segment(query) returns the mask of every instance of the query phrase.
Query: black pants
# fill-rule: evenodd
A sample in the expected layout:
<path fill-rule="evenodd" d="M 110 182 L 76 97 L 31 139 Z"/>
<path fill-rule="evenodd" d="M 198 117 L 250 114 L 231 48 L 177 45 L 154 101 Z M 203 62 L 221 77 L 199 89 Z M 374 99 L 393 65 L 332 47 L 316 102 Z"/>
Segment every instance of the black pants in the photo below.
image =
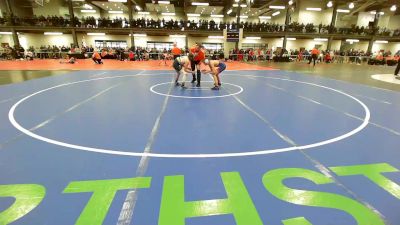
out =
<path fill-rule="evenodd" d="M 182 70 L 182 66 L 178 60 L 176 58 L 173 63 L 173 68 L 178 72 L 180 72 Z"/>
<path fill-rule="evenodd" d="M 309 63 L 307 64 L 311 64 L 312 60 L 313 62 L 313 64 L 315 67 L 316 61 L 318 58 L 319 57 L 315 54 L 311 55 L 311 57 L 309 59 Z"/>
<path fill-rule="evenodd" d="M 196 78 L 194 73 L 193 75 L 193 80 L 197 80 L 197 84 L 200 84 L 201 80 L 201 73 L 200 69 L 197 69 L 197 78 Z M 191 60 L 191 67 L 192 71 L 195 71 L 196 67 L 196 65 L 199 65 L 200 63 L 200 61 L 197 61 Z"/>
<path fill-rule="evenodd" d="M 93 61 L 97 64 L 103 64 L 102 61 L 102 59 L 97 59 L 93 58 Z"/>
<path fill-rule="evenodd" d="M 395 75 L 398 75 L 400 70 L 400 60 L 399 58 L 397 67 L 395 71 Z"/>

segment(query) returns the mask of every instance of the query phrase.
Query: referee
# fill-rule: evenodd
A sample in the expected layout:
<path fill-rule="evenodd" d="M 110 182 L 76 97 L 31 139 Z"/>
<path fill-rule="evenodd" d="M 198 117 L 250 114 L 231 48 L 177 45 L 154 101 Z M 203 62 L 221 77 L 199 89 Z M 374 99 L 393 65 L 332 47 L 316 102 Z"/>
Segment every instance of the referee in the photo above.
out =
<path fill-rule="evenodd" d="M 196 42 L 196 44 L 190 48 L 189 59 L 191 64 L 191 68 L 193 72 L 196 70 L 196 65 L 199 63 L 196 63 L 195 58 L 196 57 L 198 52 L 199 52 L 199 46 Z M 196 76 L 194 72 L 193 74 L 192 72 L 193 78 L 191 83 L 195 83 L 197 79 L 196 80 Z M 196 71 L 199 73 L 200 73 L 200 70 Z"/>
<path fill-rule="evenodd" d="M 198 46 L 198 51 L 194 58 L 195 64 L 196 64 L 197 72 L 197 83 L 196 87 L 200 87 L 201 79 L 200 63 L 204 60 L 205 60 L 205 51 L 204 46 L 200 45 L 202 46 Z"/>

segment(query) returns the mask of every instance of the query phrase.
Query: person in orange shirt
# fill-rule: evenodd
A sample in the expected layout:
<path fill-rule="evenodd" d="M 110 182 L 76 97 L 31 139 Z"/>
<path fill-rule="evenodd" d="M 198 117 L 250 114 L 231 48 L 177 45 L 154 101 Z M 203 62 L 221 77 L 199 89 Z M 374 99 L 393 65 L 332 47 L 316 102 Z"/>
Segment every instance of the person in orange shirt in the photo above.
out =
<path fill-rule="evenodd" d="M 103 64 L 102 59 L 99 53 L 97 53 L 99 52 L 95 50 L 93 55 L 92 57 L 93 61 L 97 64 Z"/>
<path fill-rule="evenodd" d="M 326 52 L 325 58 L 326 59 L 324 59 L 326 63 L 331 63 L 332 59 L 329 52 L 327 54 Z"/>
<path fill-rule="evenodd" d="M 310 57 L 308 65 L 309 63 L 310 65 L 312 60 L 315 68 L 316 60 L 317 60 L 319 55 L 320 55 L 320 51 L 316 48 L 314 47 L 311 51 L 311 57 Z"/>
<path fill-rule="evenodd" d="M 194 58 L 197 53 L 199 49 L 199 47 L 197 43 L 190 48 L 189 57 L 191 65 L 192 72 L 196 70 L 196 66 Z M 193 78 L 191 82 L 192 83 L 196 82 L 196 76 L 194 72 L 193 75 L 192 73 L 193 77 Z"/>
<path fill-rule="evenodd" d="M 195 56 L 194 55 L 194 60 L 197 70 L 197 78 L 196 76 L 197 83 L 196 87 L 200 87 L 201 85 L 201 77 L 200 64 L 206 59 L 205 52 L 205 48 L 203 46 L 199 46 L 199 50 Z"/>
<path fill-rule="evenodd" d="M 193 79 L 191 83 L 193 83 L 197 81 L 197 87 L 200 87 L 201 78 L 200 63 L 201 61 L 205 59 L 205 52 L 201 50 L 202 46 L 197 43 L 190 49 L 189 59 L 191 60 L 191 65 L 192 71 L 198 70 L 197 71 L 197 77 L 193 72 Z"/>
<path fill-rule="evenodd" d="M 176 42 L 175 44 L 174 42 L 173 47 L 171 51 L 171 52 L 173 56 L 174 61 L 176 58 L 180 57 L 182 53 L 180 48 L 178 48 Z"/>
<path fill-rule="evenodd" d="M 384 60 L 384 58 L 382 54 L 383 53 L 379 53 L 376 58 L 377 60 L 382 61 Z"/>

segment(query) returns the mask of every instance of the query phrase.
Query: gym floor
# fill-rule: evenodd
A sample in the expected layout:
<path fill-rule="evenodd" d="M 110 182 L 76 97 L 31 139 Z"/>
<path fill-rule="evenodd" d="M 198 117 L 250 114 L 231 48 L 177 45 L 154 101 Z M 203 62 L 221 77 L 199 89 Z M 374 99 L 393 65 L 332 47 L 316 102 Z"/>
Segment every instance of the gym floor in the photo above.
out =
<path fill-rule="evenodd" d="M 100 224 L 137 225 L 226 225 L 230 224 L 247 225 L 276 224 L 295 225 L 400 224 L 400 159 L 400 125 L 398 118 L 400 111 L 400 86 L 395 79 L 391 82 L 373 79 L 373 75 L 392 76 L 394 67 L 341 64 L 319 64 L 314 68 L 304 63 L 229 63 L 221 78 L 223 84 L 221 91 L 212 91 L 212 78 L 203 74 L 202 88 L 197 88 L 188 83 L 189 88 L 185 90 L 173 85 L 174 70 L 157 62 L 126 62 L 106 61 L 104 65 L 95 65 L 88 60 L 70 66 L 51 60 L 31 62 L 1 62 L 0 83 L 0 224 L 31 225 L 96 225 Z"/>

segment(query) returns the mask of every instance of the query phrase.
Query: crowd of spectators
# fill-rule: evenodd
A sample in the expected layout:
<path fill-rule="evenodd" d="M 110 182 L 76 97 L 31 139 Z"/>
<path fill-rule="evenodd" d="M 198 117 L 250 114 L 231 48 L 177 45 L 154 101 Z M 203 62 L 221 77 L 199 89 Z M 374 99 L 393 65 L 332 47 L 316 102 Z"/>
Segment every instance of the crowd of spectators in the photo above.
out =
<path fill-rule="evenodd" d="M 141 47 L 125 48 L 100 47 L 95 49 L 93 46 L 86 46 L 82 47 L 76 46 L 58 46 L 54 45 L 52 46 L 48 45 L 48 46 L 43 45 L 39 47 L 30 46 L 27 50 L 20 46 L 5 46 L 0 48 L 1 57 L 2 59 L 17 60 L 24 59 L 33 60 L 34 58 L 39 59 L 57 59 L 66 58 L 67 55 L 72 56 L 75 58 L 90 58 L 96 49 L 101 56 L 102 59 L 112 59 L 137 61 L 152 60 L 161 60 L 167 55 L 171 55 L 171 50 L 166 49 L 146 48 Z M 210 58 L 215 59 L 217 55 L 223 54 L 223 49 L 217 50 L 207 50 L 206 53 Z M 184 54 L 188 54 L 189 50 L 186 48 L 181 50 Z"/>
<path fill-rule="evenodd" d="M 24 59 L 33 60 L 34 58 L 43 59 L 57 59 L 64 58 L 68 54 L 73 54 L 77 52 L 81 53 L 85 53 L 86 50 L 91 50 L 93 53 L 93 48 L 88 47 L 82 48 L 76 47 L 62 46 L 58 46 L 54 45 L 52 46 L 48 45 L 48 46 L 43 45 L 39 47 L 30 46 L 29 48 L 25 49 L 21 46 L 17 46 L 11 47 L 13 46 L 6 46 L 0 47 L 1 58 L 4 59 L 17 60 Z"/>
<path fill-rule="evenodd" d="M 80 19 L 75 17 L 72 23 L 69 18 L 65 18 L 60 16 L 34 16 L 30 18 L 20 17 L 0 17 L 0 25 L 34 26 L 61 27 L 99 28 L 135 28 L 152 29 L 185 30 L 206 30 L 221 31 L 227 28 L 235 29 L 242 28 L 247 32 L 281 32 L 308 33 L 356 35 L 367 35 L 396 36 L 400 36 L 400 29 L 392 30 L 384 28 L 374 28 L 354 25 L 346 28 L 339 28 L 329 25 L 325 25 L 321 24 L 317 25 L 311 23 L 307 24 L 301 24 L 296 22 L 286 25 L 264 22 L 242 22 L 238 24 L 235 22 L 216 22 L 213 20 L 199 20 L 198 22 L 191 20 L 173 20 L 140 18 L 129 21 L 125 18 L 106 18 L 84 17 Z"/>
<path fill-rule="evenodd" d="M 359 65 L 364 62 L 373 65 L 395 65 L 400 57 L 400 51 L 394 54 L 389 51 L 379 51 L 372 53 L 366 52 L 362 50 L 350 49 L 351 50 L 335 51 L 321 51 L 316 62 L 334 63 L 351 63 Z M 301 49 L 303 50 L 288 50 L 279 48 L 277 49 L 266 49 L 262 48 L 256 49 L 249 48 L 247 49 L 232 49 L 230 50 L 228 59 L 234 61 L 271 61 L 280 62 L 303 61 L 308 61 L 311 56 L 311 50 Z"/>
<path fill-rule="evenodd" d="M 83 17 L 81 21 L 77 25 L 78 27 L 97 28 L 127 28 L 131 27 L 135 28 L 156 29 L 181 30 L 222 30 L 228 26 L 236 27 L 235 23 L 230 24 L 230 23 L 227 24 L 222 22 L 217 24 L 215 21 L 202 20 L 198 21 L 200 22 L 179 20 L 151 19 L 140 18 L 129 21 L 125 18 L 116 18 L 112 19 L 108 18 L 101 18 L 97 19 L 93 17 Z"/>
<path fill-rule="evenodd" d="M 20 46 L 6 46 L 0 49 L 0 55 L 2 59 L 31 60 L 35 58 L 42 59 L 57 59 L 81 56 L 81 58 L 90 58 L 95 50 L 92 46 L 79 47 L 77 46 L 47 46 L 43 45 L 36 48 L 32 46 L 26 49 Z M 279 49 L 250 48 L 246 49 L 231 49 L 226 59 L 236 61 L 272 61 L 279 62 L 302 61 L 308 61 L 311 55 L 311 50 L 302 49 L 289 50 L 278 48 Z M 394 54 L 389 51 L 380 51 L 373 53 L 366 52 L 361 50 L 352 49 L 344 51 L 321 51 L 317 61 L 329 63 L 349 63 L 360 64 L 365 61 L 370 64 L 385 65 L 383 64 L 394 65 L 400 57 L 400 51 Z M 97 49 L 102 59 L 111 59 L 132 61 L 161 60 L 171 54 L 170 50 L 165 49 L 147 48 L 138 47 L 134 48 L 114 48 L 106 47 Z M 214 60 L 217 56 L 224 53 L 223 49 L 217 50 L 206 50 L 206 55 Z M 187 48 L 181 50 L 185 54 L 190 53 Z"/>
<path fill-rule="evenodd" d="M 281 32 L 306 33 L 331 34 L 357 35 L 371 35 L 394 36 L 400 36 L 400 30 L 396 30 L 392 31 L 388 29 L 376 27 L 376 28 L 352 25 L 351 27 L 347 28 L 339 28 L 329 25 L 322 25 L 324 24 L 315 25 L 311 23 L 307 24 L 302 24 L 295 22 L 288 25 L 280 25 L 266 22 L 260 23 L 250 23 L 246 22 L 242 23 L 240 27 L 244 29 L 244 31 L 251 32 Z"/>
<path fill-rule="evenodd" d="M 27 58 L 25 53 L 25 49 L 21 46 L 15 46 L 13 47 L 9 46 L 5 46 L 0 48 L 0 55 L 2 59 L 10 59 L 8 60 L 17 59 L 23 59 Z"/>
<path fill-rule="evenodd" d="M 67 55 L 72 56 L 76 58 L 90 58 L 96 49 L 91 46 L 85 46 L 81 47 L 77 46 L 58 46 L 54 45 L 52 46 L 48 45 L 48 46 L 43 45 L 39 47 L 30 46 L 27 50 L 20 46 L 13 46 L 15 47 L 8 46 L 0 47 L 0 53 L 1 59 L 12 60 L 22 60 L 24 59 L 33 60 L 34 58 L 39 59 L 57 59 L 66 58 Z M 102 59 L 109 59 L 128 60 L 131 51 L 135 57 L 130 60 L 151 60 L 149 59 L 157 60 L 161 59 L 165 53 L 169 54 L 171 52 L 166 49 L 162 50 L 138 47 L 136 48 L 118 48 L 104 47 L 97 50 L 100 54 Z M 188 52 L 188 49 L 182 49 L 182 52 Z"/>
<path fill-rule="evenodd" d="M 82 17 L 82 19 L 77 21 L 76 23 L 75 23 L 77 27 L 92 28 L 127 28 L 129 24 L 128 20 L 125 18 L 117 18 L 113 19 L 107 18 L 102 18 L 96 19 L 93 17 Z"/>
<path fill-rule="evenodd" d="M 10 25 L 25 26 L 32 26 L 53 27 L 66 27 L 71 26 L 70 20 L 61 16 L 38 16 L 34 15 L 33 17 L 12 17 L 12 19 L 9 17 L 0 17 L 0 25 L 7 25 L 12 26 Z"/>
<path fill-rule="evenodd" d="M 39 26 L 43 27 L 47 26 L 56 27 L 65 27 L 70 26 L 70 21 L 60 16 L 50 16 L 46 17 L 42 16 L 36 17 L 38 16 L 33 16 L 35 17 L 28 18 L 24 18 L 14 17 L 14 24 L 24 26 Z"/>

